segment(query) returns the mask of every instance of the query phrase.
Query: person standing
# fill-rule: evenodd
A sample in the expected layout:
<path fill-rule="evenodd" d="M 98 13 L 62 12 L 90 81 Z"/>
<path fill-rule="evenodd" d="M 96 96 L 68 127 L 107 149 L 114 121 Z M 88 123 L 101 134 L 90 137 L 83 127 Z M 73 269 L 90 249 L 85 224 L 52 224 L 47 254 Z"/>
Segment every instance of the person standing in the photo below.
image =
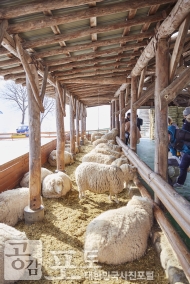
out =
<path fill-rule="evenodd" d="M 168 125 L 169 144 L 169 148 L 172 155 L 177 156 L 177 151 L 179 151 L 183 154 L 181 160 L 179 167 L 180 169 L 180 174 L 177 179 L 175 184 L 172 186 L 177 189 L 177 188 L 182 189 L 184 185 L 187 175 L 187 171 L 190 165 L 190 146 L 188 145 L 188 141 L 178 141 L 176 137 L 176 128 L 174 125 L 170 125 L 169 127 Z M 182 142 L 182 145 L 180 145 L 180 142 Z M 177 147 L 181 146 L 180 147 L 180 148 Z"/>
<path fill-rule="evenodd" d="M 127 146 L 129 141 L 130 135 L 130 119 L 129 121 L 127 117 L 125 123 L 125 134 L 126 140 L 126 144 Z M 136 127 L 137 135 L 137 143 L 141 142 L 140 141 L 141 135 L 138 127 Z M 129 115 L 130 117 L 130 114 Z"/>
<path fill-rule="evenodd" d="M 182 129 L 190 132 L 190 107 L 186 107 L 184 111 L 183 112 L 184 119 Z"/>

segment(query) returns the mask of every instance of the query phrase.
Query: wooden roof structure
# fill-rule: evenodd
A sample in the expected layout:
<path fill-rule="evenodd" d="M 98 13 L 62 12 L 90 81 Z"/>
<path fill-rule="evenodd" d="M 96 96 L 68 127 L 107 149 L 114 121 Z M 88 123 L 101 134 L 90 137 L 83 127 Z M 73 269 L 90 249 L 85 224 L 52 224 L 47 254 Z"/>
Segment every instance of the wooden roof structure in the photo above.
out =
<path fill-rule="evenodd" d="M 1 33 L 0 62 L 0 75 L 6 80 L 11 79 L 18 83 L 25 84 L 27 67 L 30 63 L 34 63 L 38 72 L 40 86 L 44 88 L 46 95 L 55 97 L 55 87 L 66 89 L 67 96 L 71 95 L 88 107 L 109 104 L 117 96 L 120 90 L 125 90 L 130 81 L 131 74 L 136 72 L 138 68 L 138 63 L 146 48 L 153 40 L 157 36 L 159 28 L 163 21 L 167 19 L 177 1 L 169 0 L 98 0 L 94 1 L 80 0 L 45 0 L 32 1 L 28 0 L 0 0 Z M 155 79 L 155 60 L 153 55 L 144 67 L 139 69 L 139 93 L 145 92 Z M 190 38 L 186 29 L 180 42 L 182 46 L 180 55 L 181 65 L 188 66 L 190 59 Z M 168 37 L 171 55 L 178 40 L 178 36 L 171 37 L 179 29 L 179 22 L 164 34 Z M 172 100 L 171 104 L 186 105 L 189 98 L 189 86 Z M 142 105 L 154 105 L 154 99 L 150 96 Z M 43 84 L 44 74 L 47 74 L 47 85 Z M 21 54 L 25 54 L 25 60 Z M 36 98 L 38 97 L 36 89 Z"/>

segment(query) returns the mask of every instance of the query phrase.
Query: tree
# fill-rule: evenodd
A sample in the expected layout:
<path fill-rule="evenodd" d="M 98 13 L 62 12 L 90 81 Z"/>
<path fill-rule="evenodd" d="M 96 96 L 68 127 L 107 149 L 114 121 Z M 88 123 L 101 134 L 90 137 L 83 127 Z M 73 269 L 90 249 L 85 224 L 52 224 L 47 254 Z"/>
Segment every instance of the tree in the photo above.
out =
<path fill-rule="evenodd" d="M 21 85 L 18 85 L 11 81 L 11 82 L 6 83 L 4 88 L 0 91 L 0 97 L 3 99 L 11 101 L 13 103 L 13 107 L 20 110 L 22 114 L 21 124 L 24 124 L 25 119 L 26 111 L 28 107 L 28 100 L 26 88 Z"/>
<path fill-rule="evenodd" d="M 45 96 L 43 102 L 44 109 L 44 113 L 41 113 L 40 120 L 40 124 L 42 124 L 42 122 L 46 116 L 50 113 L 52 113 L 55 109 L 55 100 L 53 98 Z"/>
<path fill-rule="evenodd" d="M 20 110 L 22 114 L 22 117 L 21 124 L 24 124 L 26 112 L 28 107 L 28 99 L 26 87 L 22 86 L 23 85 L 16 84 L 12 81 L 7 83 L 6 82 L 4 89 L 3 88 L 0 92 L 0 97 L 3 99 L 13 102 L 13 105 L 15 108 Z M 40 118 L 40 124 L 42 124 L 42 122 L 46 116 L 50 113 L 54 111 L 55 107 L 55 100 L 52 98 L 45 96 L 43 101 L 44 109 L 44 113 L 41 113 Z"/>

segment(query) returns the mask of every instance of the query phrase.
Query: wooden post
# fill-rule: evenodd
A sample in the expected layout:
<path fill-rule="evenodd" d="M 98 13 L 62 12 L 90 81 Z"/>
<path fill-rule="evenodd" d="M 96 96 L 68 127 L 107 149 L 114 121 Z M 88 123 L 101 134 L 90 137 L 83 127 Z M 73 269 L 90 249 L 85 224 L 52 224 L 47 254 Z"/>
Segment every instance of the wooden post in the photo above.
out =
<path fill-rule="evenodd" d="M 123 111 L 125 107 L 125 89 L 124 91 L 120 91 L 119 99 L 119 103 L 120 119 L 120 138 L 124 143 L 125 141 L 125 112 Z"/>
<path fill-rule="evenodd" d="M 112 114 L 113 116 L 112 111 L 112 102 L 110 105 L 110 131 L 112 128 Z"/>
<path fill-rule="evenodd" d="M 76 100 L 76 141 L 78 148 L 80 146 L 80 142 L 79 129 L 79 102 L 80 101 Z"/>
<path fill-rule="evenodd" d="M 57 137 L 56 155 L 57 159 L 57 170 L 55 171 L 65 171 L 64 150 L 65 152 L 65 141 L 64 122 L 64 118 L 60 100 L 60 97 L 58 89 L 56 87 L 56 94 L 55 98 L 56 104 L 56 119 Z"/>
<path fill-rule="evenodd" d="M 169 56 L 168 39 L 162 39 L 157 42 L 156 59 L 156 70 L 155 93 L 155 150 L 154 171 L 157 173 L 165 180 L 167 181 L 168 154 L 168 141 L 167 120 L 168 114 L 167 103 L 165 103 L 165 108 L 161 110 L 159 105 L 160 99 L 159 97 L 161 92 L 164 88 L 168 86 L 169 78 Z M 156 203 L 159 203 L 159 199 L 155 195 L 154 199 Z"/>
<path fill-rule="evenodd" d="M 137 109 L 132 105 L 136 102 L 137 98 L 138 89 L 137 86 L 137 76 L 133 76 L 132 78 L 131 76 L 131 111 L 130 132 L 130 148 L 134 151 L 136 152 L 137 136 Z"/>
<path fill-rule="evenodd" d="M 72 153 L 74 160 L 75 158 L 75 134 L 74 119 L 73 104 L 71 97 L 70 98 L 69 104 L 70 110 L 70 145 L 71 155 Z"/>
<path fill-rule="evenodd" d="M 120 129 L 119 114 L 119 100 L 117 99 L 115 99 L 115 126 L 118 130 L 120 134 Z"/>
<path fill-rule="evenodd" d="M 125 104 L 126 106 L 129 102 L 130 98 L 130 84 L 127 84 L 126 88 L 125 99 Z"/>
<path fill-rule="evenodd" d="M 115 103 L 116 102 L 112 101 L 112 128 L 115 128 Z"/>
<path fill-rule="evenodd" d="M 80 116 L 81 124 L 80 122 L 81 130 L 81 134 L 80 145 L 84 145 L 84 125 L 83 121 L 84 123 L 83 118 L 83 110 L 84 106 L 81 102 L 80 112 Z"/>
<path fill-rule="evenodd" d="M 86 107 L 84 104 L 83 109 L 83 117 L 84 131 L 84 135 L 86 138 L 86 120 L 87 114 Z"/>
<path fill-rule="evenodd" d="M 34 96 L 28 76 L 26 76 L 26 82 L 28 98 L 28 104 L 29 126 L 30 131 L 29 140 L 29 196 L 30 194 L 29 201 L 29 206 L 26 206 L 24 210 L 25 222 L 29 224 L 34 223 L 43 219 L 44 215 L 44 207 L 42 206 L 41 199 L 41 140 L 40 117 L 40 110 L 37 102 Z M 33 80 L 35 81 L 36 87 L 39 87 L 38 82 L 38 77 L 35 66 L 31 63 L 30 68 L 31 74 L 33 74 Z"/>

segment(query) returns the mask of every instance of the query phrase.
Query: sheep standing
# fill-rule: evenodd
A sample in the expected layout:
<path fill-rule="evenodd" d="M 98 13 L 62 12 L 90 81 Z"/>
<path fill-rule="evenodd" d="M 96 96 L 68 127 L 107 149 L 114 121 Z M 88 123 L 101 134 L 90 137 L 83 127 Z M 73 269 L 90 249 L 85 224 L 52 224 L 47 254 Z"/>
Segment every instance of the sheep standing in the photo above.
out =
<path fill-rule="evenodd" d="M 29 172 L 28 172 L 26 173 L 25 173 L 20 183 L 20 186 L 23 187 L 29 187 Z M 53 173 L 53 172 L 47 169 L 42 167 L 41 170 L 41 182 L 43 182 L 43 179 L 48 175 Z"/>
<path fill-rule="evenodd" d="M 122 171 L 121 168 L 115 166 L 102 164 L 99 164 L 91 162 L 84 162 L 78 166 L 75 172 L 76 183 L 77 183 L 79 194 L 79 198 L 85 197 L 85 190 L 89 190 L 95 193 L 99 193 L 110 192 L 110 199 L 112 199 L 112 196 L 115 195 L 115 201 L 118 202 L 117 198 L 117 194 L 121 192 L 124 188 L 124 183 L 126 179 L 127 181 L 128 169 L 124 167 Z"/>
<path fill-rule="evenodd" d="M 122 154 L 118 152 L 110 149 L 111 148 L 95 148 L 90 152 L 101 153 L 105 155 L 111 155 L 115 157 L 115 158 L 119 158 L 121 155 Z"/>
<path fill-rule="evenodd" d="M 118 136 L 118 129 L 114 128 L 111 130 L 111 131 L 101 137 L 101 138 L 109 140 L 114 140 L 115 142 L 116 138 L 117 134 Z"/>
<path fill-rule="evenodd" d="M 85 243 L 84 248 L 84 259 L 87 260 L 89 253 L 97 251 L 96 259 L 98 262 L 116 265 L 136 260 L 143 256 L 147 248 L 147 243 L 153 221 L 152 202 L 148 198 L 136 196 L 132 196 L 134 197 L 129 201 L 127 205 L 118 209 L 109 210 L 101 214 L 90 222 L 88 226 L 87 226 Z"/>
<path fill-rule="evenodd" d="M 4 223 L 8 225 L 13 226 L 20 220 L 24 220 L 24 208 L 28 205 L 29 199 L 29 188 L 27 188 L 21 187 L 23 188 L 19 188 L 5 191 L 0 194 L 0 222 Z"/>
<path fill-rule="evenodd" d="M 85 162 L 93 162 L 102 164 L 111 165 L 113 161 L 117 160 L 116 159 L 115 157 L 111 155 L 106 155 L 101 153 L 97 153 L 92 151 L 88 153 L 89 154 L 84 155 L 82 159 L 82 163 Z"/>
<path fill-rule="evenodd" d="M 91 135 L 91 143 L 96 140 L 100 138 L 105 134 L 103 133 L 97 132 L 93 132 Z M 96 138 L 95 139 L 95 137 L 96 137 Z"/>
<path fill-rule="evenodd" d="M 62 196 L 66 195 L 66 193 L 72 189 L 72 184 L 71 180 L 69 176 L 62 172 L 58 172 L 51 175 L 46 176 L 44 180 L 43 179 L 42 190 L 42 195 L 46 198 L 58 198 Z"/>
<path fill-rule="evenodd" d="M 11 240 L 17 240 L 21 242 L 28 240 L 25 233 L 23 232 L 21 232 L 12 227 L 5 224 L 0 223 L 0 282 L 1 284 L 5 284 L 14 283 L 15 281 L 8 280 L 4 280 L 4 264 L 7 264 L 5 263 L 4 262 L 4 252 L 5 242 Z M 19 275 L 21 278 L 22 274 L 22 271 L 18 270 L 14 270 L 14 275 Z M 29 259 L 29 257 L 27 255 L 25 258 L 27 257 L 27 262 Z M 22 258 L 23 260 L 23 257 Z"/>
<path fill-rule="evenodd" d="M 114 165 L 119 167 L 124 164 L 129 164 L 129 160 L 127 158 L 121 157 L 117 159 L 110 164 L 113 165 Z"/>
<path fill-rule="evenodd" d="M 121 152 L 122 148 L 120 146 L 109 143 L 102 143 L 98 144 L 95 148 L 96 149 L 101 149 L 99 148 L 104 149 L 102 148 L 112 150 L 120 153 L 121 155 Z"/>
<path fill-rule="evenodd" d="M 64 151 L 64 157 L 65 165 L 70 165 L 74 163 L 74 160 L 72 154 L 66 151 Z M 53 150 L 50 154 L 48 158 L 48 161 L 51 166 L 55 166 L 55 168 L 57 164 L 56 159 L 57 161 L 56 154 L 56 150 Z"/>

